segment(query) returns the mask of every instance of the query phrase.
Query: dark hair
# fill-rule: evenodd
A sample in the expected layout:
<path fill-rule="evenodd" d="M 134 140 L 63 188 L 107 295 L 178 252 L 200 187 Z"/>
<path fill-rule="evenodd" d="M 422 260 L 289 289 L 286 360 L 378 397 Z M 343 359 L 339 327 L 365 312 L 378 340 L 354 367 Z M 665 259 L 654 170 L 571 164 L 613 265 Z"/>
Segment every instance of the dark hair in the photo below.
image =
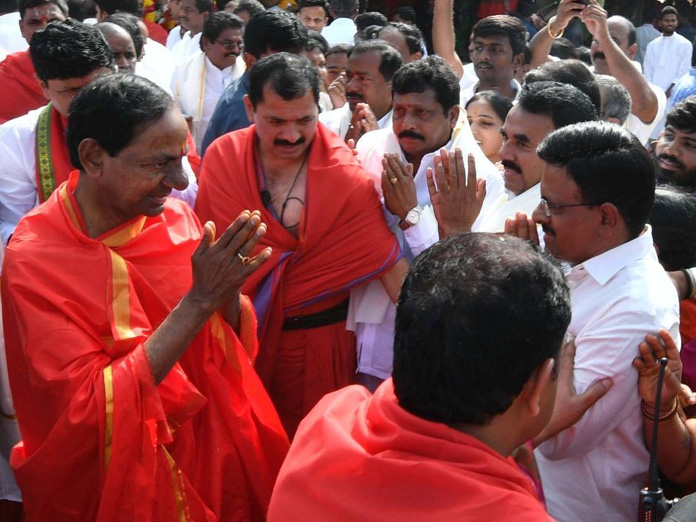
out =
<path fill-rule="evenodd" d="M 265 11 L 252 17 L 246 27 L 244 37 L 245 52 L 250 54 L 258 59 L 263 54 L 269 51 L 298 53 L 306 49 L 308 41 L 307 31 L 296 16 L 284 11 Z"/>
<path fill-rule="evenodd" d="M 17 0 L 0 0 L 0 14 L 13 12 L 17 10 Z"/>
<path fill-rule="evenodd" d="M 345 54 L 348 56 L 352 50 L 353 46 L 349 44 L 337 44 L 330 47 L 328 51 L 325 55 L 327 57 L 333 54 Z"/>
<path fill-rule="evenodd" d="M 523 86 L 518 99 L 518 106 L 529 113 L 546 115 L 552 119 L 555 129 L 579 122 L 597 120 L 598 112 L 589 97 L 574 86 L 557 82 L 542 82 L 527 83 Z"/>
<path fill-rule="evenodd" d="M 142 54 L 144 43 L 142 35 L 138 26 L 138 17 L 130 13 L 120 12 L 111 15 L 104 20 L 105 23 L 112 23 L 122 28 L 128 32 L 133 41 L 137 57 L 140 58 Z"/>
<path fill-rule="evenodd" d="M 388 21 L 387 17 L 383 14 L 378 12 L 366 12 L 358 15 L 355 19 L 355 24 L 357 31 L 362 31 L 368 27 L 373 26 L 378 26 L 383 27 L 387 25 Z"/>
<path fill-rule="evenodd" d="M 542 160 L 555 166 L 565 167 L 567 174 L 578 186 L 586 203 L 596 205 L 611 203 L 616 207 L 626 223 L 629 234 L 634 238 L 640 234 L 648 220 L 653 204 L 655 188 L 655 176 L 653 163 L 649 153 L 632 133 L 620 126 L 606 122 L 593 121 L 570 125 L 549 134 L 538 146 L 537 153 Z"/>
<path fill-rule="evenodd" d="M 395 73 L 392 83 L 392 93 L 402 95 L 412 93 L 421 93 L 429 89 L 433 91 L 445 114 L 460 101 L 460 89 L 458 77 L 440 56 L 432 55 L 422 59 L 406 64 Z"/>
<path fill-rule="evenodd" d="M 223 31 L 227 29 L 234 29 L 242 31 L 244 30 L 244 22 L 237 15 L 224 11 L 217 11 L 219 12 L 210 13 L 206 18 L 203 25 L 202 34 L 200 41 L 200 47 L 203 52 L 203 37 L 210 43 L 214 43 Z"/>
<path fill-rule="evenodd" d="M 355 55 L 370 52 L 378 52 L 381 56 L 381 62 L 379 68 L 379 72 L 387 82 L 391 81 L 394 75 L 399 69 L 404 64 L 400 53 L 395 48 L 383 41 L 379 40 L 367 40 L 359 43 L 352 48 L 349 58 Z"/>
<path fill-rule="evenodd" d="M 696 265 L 696 198 L 675 188 L 666 186 L 658 186 L 655 191 L 654 205 L 649 219 L 652 229 L 653 242 L 658 248 L 658 258 L 664 269 L 668 271 L 674 271 Z"/>
<path fill-rule="evenodd" d="M 299 13 L 303 8 L 316 7 L 320 7 L 324 9 L 325 14 L 328 18 L 329 13 L 329 9 L 326 0 L 300 0 L 297 12 Z"/>
<path fill-rule="evenodd" d="M 540 67 L 529 72 L 525 77 L 525 83 L 544 82 L 557 82 L 574 86 L 588 96 L 595 107 L 598 115 L 601 110 L 601 93 L 597 82 L 593 74 L 581 61 L 573 59 L 547 62 Z"/>
<path fill-rule="evenodd" d="M 676 8 L 672 6 L 665 6 L 661 11 L 660 17 L 660 21 L 667 15 L 674 15 L 678 18 L 679 18 L 679 14 Z"/>
<path fill-rule="evenodd" d="M 416 12 L 412 7 L 408 6 L 399 6 L 393 11 L 393 16 L 399 16 L 399 19 L 409 21 L 415 24 L 416 20 Z"/>
<path fill-rule="evenodd" d="M 687 133 L 696 133 L 696 96 L 691 96 L 673 106 L 667 114 L 666 119 L 666 125 L 670 125 L 674 128 Z"/>
<path fill-rule="evenodd" d="M 582 62 L 588 66 L 592 65 L 590 49 L 585 46 L 581 46 L 576 48 L 577 54 L 578 54 L 577 58 Z"/>
<path fill-rule="evenodd" d="M 250 78 L 249 97 L 254 109 L 263 101 L 263 90 L 267 85 L 284 100 L 288 101 L 303 97 L 309 89 L 313 93 L 315 101 L 318 106 L 320 90 L 320 79 L 317 69 L 307 58 L 284 52 L 279 52 L 263 58 L 256 63 L 250 72 Z"/>
<path fill-rule="evenodd" d="M 95 27 L 68 19 L 68 20 L 51 22 L 45 29 L 36 32 L 32 38 L 29 49 L 30 55 L 38 78 L 44 82 L 55 79 L 81 78 L 102 67 L 113 68 L 112 52 L 101 32 Z"/>
<path fill-rule="evenodd" d="M 39 7 L 48 4 L 53 4 L 58 7 L 65 17 L 69 17 L 69 8 L 66 0 L 21 0 L 18 4 L 15 3 L 18 9 L 20 15 L 20 19 L 23 19 L 27 9 Z"/>
<path fill-rule="evenodd" d="M 578 54 L 577 49 L 573 43 L 569 39 L 561 37 L 561 38 L 554 39 L 550 50 L 549 55 L 556 57 L 562 60 L 567 59 L 578 59 Z"/>
<path fill-rule="evenodd" d="M 307 51 L 311 51 L 317 48 L 325 57 L 329 50 L 329 45 L 327 41 L 319 32 L 312 30 L 308 30 L 308 43 L 306 49 Z"/>
<path fill-rule="evenodd" d="M 142 13 L 142 3 L 137 0 L 94 0 L 94 2 L 102 11 L 111 15 L 120 12 L 125 12 L 140 16 Z"/>
<path fill-rule="evenodd" d="M 379 32 L 380 37 L 385 31 L 395 31 L 401 34 L 405 39 L 410 54 L 414 54 L 418 52 L 422 52 L 422 41 L 423 39 L 421 31 L 417 27 L 408 25 L 400 22 L 391 22 Z"/>
<path fill-rule="evenodd" d="M 213 0 L 195 0 L 195 6 L 199 13 L 207 12 L 212 14 L 215 10 L 215 6 Z"/>
<path fill-rule="evenodd" d="M 493 417 L 506 411 L 535 371 L 547 358 L 557 358 L 571 315 L 569 290 L 559 266 L 530 243 L 515 237 L 480 233 L 468 233 L 441 241 L 423 252 L 415 260 L 402 286 L 396 312 L 393 382 L 399 405 L 412 414 L 431 421 L 452 424 L 484 425 Z"/>
<path fill-rule="evenodd" d="M 493 15 L 480 20 L 472 29 L 474 37 L 507 36 L 510 42 L 513 56 L 523 53 L 526 45 L 527 33 L 525 26 L 519 19 L 508 15 Z"/>
<path fill-rule="evenodd" d="M 492 90 L 481 91 L 474 94 L 466 104 L 465 109 L 472 103 L 478 101 L 482 101 L 489 104 L 499 118 L 504 122 L 509 112 L 513 105 L 512 101 L 498 91 Z"/>
<path fill-rule="evenodd" d="M 157 121 L 170 109 L 174 106 L 172 98 L 162 89 L 152 82 L 139 76 L 131 74 L 109 74 L 101 76 L 80 91 L 71 103 L 68 116 L 67 143 L 72 164 L 79 169 L 83 168 L 79 158 L 78 147 L 83 140 L 89 138 L 94 139 L 112 158 L 126 147 L 142 132 L 143 128 Z"/>
<path fill-rule="evenodd" d="M 329 0 L 330 9 L 335 19 L 336 18 L 351 18 L 357 13 L 358 9 L 358 0 Z"/>
<path fill-rule="evenodd" d="M 240 0 L 237 6 L 233 9 L 233 13 L 237 15 L 241 12 L 246 12 L 249 14 L 250 20 L 257 15 L 266 11 L 266 10 L 263 4 L 257 0 Z"/>

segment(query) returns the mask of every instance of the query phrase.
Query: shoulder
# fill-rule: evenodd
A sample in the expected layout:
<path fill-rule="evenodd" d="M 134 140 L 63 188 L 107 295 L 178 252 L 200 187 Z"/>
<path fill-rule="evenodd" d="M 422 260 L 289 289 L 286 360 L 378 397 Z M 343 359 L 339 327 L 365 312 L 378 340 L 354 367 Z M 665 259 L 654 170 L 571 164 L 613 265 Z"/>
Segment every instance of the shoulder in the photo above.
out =
<path fill-rule="evenodd" d="M 7 146 L 15 146 L 13 139 L 26 139 L 31 138 L 35 135 L 37 122 L 41 113 L 46 107 L 33 110 L 22 116 L 8 121 L 0 126 L 0 147 Z"/>

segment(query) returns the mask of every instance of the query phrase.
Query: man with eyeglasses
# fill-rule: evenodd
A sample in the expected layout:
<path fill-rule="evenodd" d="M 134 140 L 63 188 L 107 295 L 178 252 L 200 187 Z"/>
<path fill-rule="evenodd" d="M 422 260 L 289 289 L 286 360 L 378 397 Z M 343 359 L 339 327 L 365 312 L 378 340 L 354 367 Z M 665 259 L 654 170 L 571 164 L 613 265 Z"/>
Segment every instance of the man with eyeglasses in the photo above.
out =
<path fill-rule="evenodd" d="M 244 61 L 239 58 L 243 51 L 243 22 L 238 16 L 223 11 L 210 14 L 204 23 L 200 45 L 202 50 L 177 67 L 172 85 L 172 90 L 176 102 L 185 116 L 191 119 L 192 134 L 197 148 L 200 149 L 205 133 L 218 101 L 225 89 L 234 81 L 241 77 L 246 69 Z"/>
<path fill-rule="evenodd" d="M 640 399 L 636 391 L 636 375 L 631 370 L 632 361 L 638 354 L 637 347 L 647 334 L 666 328 L 678 339 L 679 311 L 676 291 L 657 259 L 650 227 L 646 225 L 653 205 L 655 177 L 652 159 L 637 138 L 624 128 L 605 122 L 586 122 L 565 127 L 550 134 L 537 148 L 542 169 L 540 202 L 530 218 L 519 215 L 513 231 L 519 236 L 538 241 L 536 224 L 541 225 L 546 249 L 556 257 L 570 264 L 568 279 L 571 290 L 572 318 L 568 331 L 575 339 L 574 387 L 579 394 L 595 382 L 611 379 L 611 389 L 578 422 L 539 445 L 536 454 L 550 515 L 559 521 L 631 520 L 635 516 L 640 488 L 644 485 L 650 456 L 644 446 Z M 554 419 L 563 412 L 555 410 L 546 432 L 554 433 Z"/>

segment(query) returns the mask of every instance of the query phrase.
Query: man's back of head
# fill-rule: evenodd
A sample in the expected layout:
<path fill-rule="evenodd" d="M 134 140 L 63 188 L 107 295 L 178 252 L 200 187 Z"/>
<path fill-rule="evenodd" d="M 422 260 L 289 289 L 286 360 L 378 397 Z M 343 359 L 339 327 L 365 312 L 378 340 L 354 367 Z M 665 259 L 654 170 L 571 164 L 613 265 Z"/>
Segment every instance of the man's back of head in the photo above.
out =
<path fill-rule="evenodd" d="M 625 87 L 617 80 L 613 76 L 596 74 L 595 77 L 600 90 L 602 101 L 602 107 L 600 113 L 600 120 L 609 121 L 620 125 L 624 125 L 631 113 L 631 98 L 629 93 Z"/>
<path fill-rule="evenodd" d="M 455 426 L 485 426 L 496 416 L 505 414 L 536 370 L 550 358 L 556 358 L 570 320 L 569 292 L 560 269 L 530 244 L 512 237 L 483 234 L 464 234 L 438 243 L 421 254 L 411 267 L 402 287 L 397 307 L 394 349 L 394 391 L 401 407 L 418 417 Z M 529 426 L 520 426 L 520 437 L 529 436 Z M 533 423 L 540 431 L 544 423 L 542 419 Z"/>
<path fill-rule="evenodd" d="M 308 38 L 306 29 L 296 16 L 284 11 L 265 11 L 252 17 L 246 26 L 244 37 L 245 53 L 251 55 L 257 60 L 271 52 L 287 52 L 297 54 L 305 50 Z"/>
<path fill-rule="evenodd" d="M 573 59 L 569 59 L 545 63 L 540 67 L 529 72 L 525 77 L 525 83 L 531 83 L 540 81 L 557 82 L 574 86 L 584 93 L 589 97 L 596 109 L 598 114 L 601 110 L 601 95 L 597 81 L 595 77 L 585 65 L 581 61 Z"/>
<path fill-rule="evenodd" d="M 358 9 L 358 0 L 330 0 L 329 4 L 331 12 L 334 18 L 353 18 L 357 15 Z"/>

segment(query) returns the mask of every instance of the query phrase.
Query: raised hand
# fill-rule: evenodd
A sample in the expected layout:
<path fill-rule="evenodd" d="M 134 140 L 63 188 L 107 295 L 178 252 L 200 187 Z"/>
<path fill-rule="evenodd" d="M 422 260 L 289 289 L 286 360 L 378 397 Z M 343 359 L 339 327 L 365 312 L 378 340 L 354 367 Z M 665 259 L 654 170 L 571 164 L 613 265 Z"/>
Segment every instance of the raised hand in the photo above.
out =
<path fill-rule="evenodd" d="M 533 219 L 522 212 L 518 212 L 515 217 L 506 219 L 504 233 L 518 237 L 530 241 L 538 247 L 540 243 L 538 233 L 537 226 Z"/>
<path fill-rule="evenodd" d="M 659 359 L 667 357 L 668 361 L 664 377 L 661 399 L 661 409 L 664 413 L 682 391 L 681 382 L 682 365 L 677 347 L 670 333 L 665 330 L 660 330 L 658 335 L 649 334 L 639 346 L 640 356 L 633 360 L 633 365 L 639 372 L 638 387 L 640 395 L 646 404 L 654 407 L 660 369 Z"/>
<path fill-rule="evenodd" d="M 472 154 L 468 154 L 468 174 L 465 169 L 462 150 L 458 149 L 448 152 L 444 149 L 440 149 L 440 155 L 434 158 L 434 170 L 429 167 L 426 171 L 427 182 L 434 213 L 438 222 L 441 239 L 470 231 L 480 212 L 486 192 L 485 180 L 477 180 L 475 162 Z"/>

